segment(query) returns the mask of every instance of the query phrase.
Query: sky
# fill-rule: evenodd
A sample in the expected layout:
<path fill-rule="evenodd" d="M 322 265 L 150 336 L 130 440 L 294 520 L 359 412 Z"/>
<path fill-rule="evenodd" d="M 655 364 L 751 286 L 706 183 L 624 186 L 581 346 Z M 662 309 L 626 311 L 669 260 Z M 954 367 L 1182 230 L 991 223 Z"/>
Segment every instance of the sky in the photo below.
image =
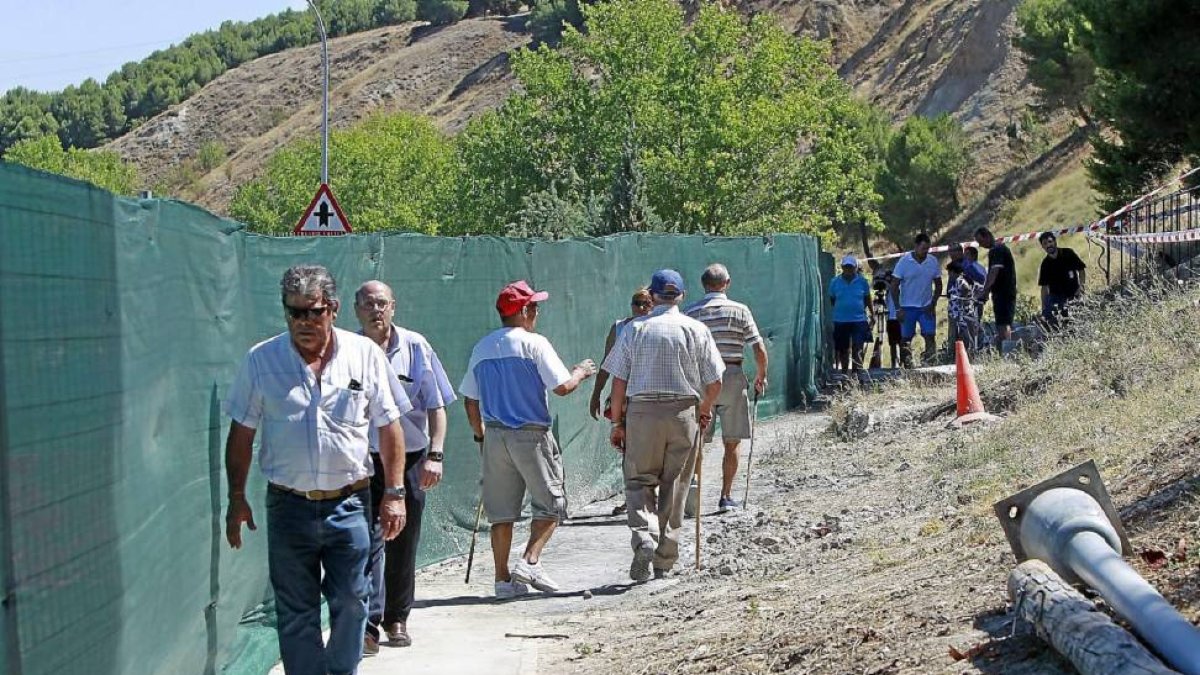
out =
<path fill-rule="evenodd" d="M 126 62 L 139 60 L 192 34 L 217 27 L 225 20 L 250 20 L 292 8 L 299 9 L 306 7 L 306 0 L 0 0 L 0 16 L 4 17 L 3 38 L 0 42 L 0 92 L 19 86 L 45 91 L 56 91 L 91 77 L 101 82 Z"/>

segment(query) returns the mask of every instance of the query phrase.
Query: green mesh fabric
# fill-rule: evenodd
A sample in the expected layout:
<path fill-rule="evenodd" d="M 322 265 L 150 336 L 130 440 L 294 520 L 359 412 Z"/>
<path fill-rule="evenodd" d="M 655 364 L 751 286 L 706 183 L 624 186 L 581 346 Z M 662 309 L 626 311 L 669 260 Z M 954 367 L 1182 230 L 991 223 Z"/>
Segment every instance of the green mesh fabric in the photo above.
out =
<path fill-rule="evenodd" d="M 0 163 L 0 498 L 0 573 L 6 588 L 0 620 L 0 672 L 26 675 L 88 673 L 264 672 L 277 657 L 268 587 L 263 478 L 252 469 L 249 493 L 261 529 L 246 536 L 243 550 L 230 551 L 223 539 L 224 482 L 223 445 L 228 424 L 219 407 L 240 359 L 251 345 L 285 329 L 277 285 L 285 267 L 306 261 L 327 265 L 338 279 L 343 306 L 338 325 L 357 330 L 351 306 L 353 289 L 368 278 L 382 279 L 397 291 L 397 322 L 428 337 L 457 386 L 474 342 L 498 325 L 493 302 L 500 286 L 519 277 L 551 292 L 538 325 L 567 363 L 600 356 L 611 322 L 627 314 L 630 294 L 661 266 L 679 269 L 698 298 L 700 272 L 709 262 L 724 262 L 735 280 L 729 295 L 750 305 L 770 346 L 772 391 L 759 405 L 763 416 L 796 406 L 813 395 L 825 360 L 823 288 L 833 264 L 811 237 L 733 238 L 629 234 L 600 239 L 549 242 L 485 237 L 451 239 L 412 235 L 271 238 L 245 233 L 240 225 L 184 203 L 124 199 L 76 182 Z M 420 557 L 425 564 L 464 552 L 469 541 L 480 465 L 460 403 L 451 407 L 445 483 L 430 493 Z M 607 426 L 588 417 L 589 382 L 582 391 L 552 403 L 556 431 L 566 457 L 569 498 L 577 505 L 616 492 L 619 457 L 606 446 Z"/>

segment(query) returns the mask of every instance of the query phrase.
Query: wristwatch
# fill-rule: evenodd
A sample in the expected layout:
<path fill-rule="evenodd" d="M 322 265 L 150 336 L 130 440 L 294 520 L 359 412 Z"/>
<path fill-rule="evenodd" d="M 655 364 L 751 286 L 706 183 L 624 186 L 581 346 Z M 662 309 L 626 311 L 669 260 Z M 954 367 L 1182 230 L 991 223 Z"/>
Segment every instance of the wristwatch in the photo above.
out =
<path fill-rule="evenodd" d="M 429 451 L 426 456 L 427 461 L 442 462 L 444 458 L 444 453 L 441 451 Z"/>
<path fill-rule="evenodd" d="M 404 486 L 400 485 L 401 486 L 386 487 L 384 490 L 384 496 L 392 496 L 402 498 L 406 497 L 406 490 Z"/>
<path fill-rule="evenodd" d="M 484 436 L 480 435 L 474 435 L 474 441 L 477 443 L 483 443 L 484 441 Z"/>

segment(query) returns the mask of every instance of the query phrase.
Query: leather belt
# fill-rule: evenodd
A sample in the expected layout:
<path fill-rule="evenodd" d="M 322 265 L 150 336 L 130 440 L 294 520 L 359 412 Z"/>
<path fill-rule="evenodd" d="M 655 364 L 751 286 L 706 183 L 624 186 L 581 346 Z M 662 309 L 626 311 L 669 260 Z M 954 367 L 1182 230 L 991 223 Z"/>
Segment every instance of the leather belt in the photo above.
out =
<path fill-rule="evenodd" d="M 370 478 L 365 478 L 340 488 L 331 490 L 316 490 L 304 491 L 273 483 L 268 483 L 269 488 L 282 492 L 303 497 L 311 501 L 323 501 L 343 498 L 362 490 L 367 489 L 370 483 Z"/>
<path fill-rule="evenodd" d="M 743 365 L 743 361 L 725 361 L 724 364 L 728 367 L 740 367 Z"/>
<path fill-rule="evenodd" d="M 640 393 L 630 397 L 630 401 L 635 402 L 659 402 L 700 401 L 696 396 L 672 393 Z"/>

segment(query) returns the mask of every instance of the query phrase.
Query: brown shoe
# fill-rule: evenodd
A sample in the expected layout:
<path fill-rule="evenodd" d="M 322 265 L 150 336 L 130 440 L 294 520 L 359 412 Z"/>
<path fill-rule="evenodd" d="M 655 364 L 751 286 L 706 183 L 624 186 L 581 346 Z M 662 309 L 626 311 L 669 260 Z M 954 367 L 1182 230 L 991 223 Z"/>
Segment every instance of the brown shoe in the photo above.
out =
<path fill-rule="evenodd" d="M 374 636 L 370 634 L 364 635 L 363 648 L 363 658 L 377 656 L 380 650 L 378 639 Z"/>
<path fill-rule="evenodd" d="M 412 641 L 407 631 L 406 622 L 396 622 L 384 625 L 384 629 L 388 637 L 388 641 L 389 646 L 400 647 L 407 647 L 412 645 Z"/>

